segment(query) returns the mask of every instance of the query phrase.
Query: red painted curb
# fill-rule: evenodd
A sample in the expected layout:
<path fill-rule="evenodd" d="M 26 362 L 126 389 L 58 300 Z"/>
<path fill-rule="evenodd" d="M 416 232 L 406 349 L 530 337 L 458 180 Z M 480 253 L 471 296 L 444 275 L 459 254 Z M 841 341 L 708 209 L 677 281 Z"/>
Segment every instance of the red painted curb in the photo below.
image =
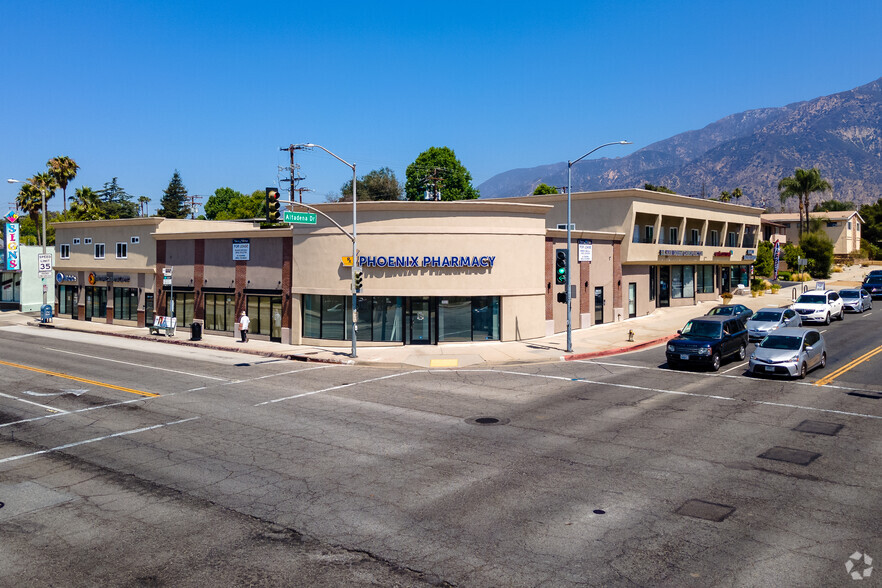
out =
<path fill-rule="evenodd" d="M 678 335 L 674 334 L 644 342 L 631 346 L 602 351 L 573 354 L 563 356 L 563 361 L 568 361 L 586 359 L 615 355 L 627 352 L 633 351 L 667 342 Z"/>

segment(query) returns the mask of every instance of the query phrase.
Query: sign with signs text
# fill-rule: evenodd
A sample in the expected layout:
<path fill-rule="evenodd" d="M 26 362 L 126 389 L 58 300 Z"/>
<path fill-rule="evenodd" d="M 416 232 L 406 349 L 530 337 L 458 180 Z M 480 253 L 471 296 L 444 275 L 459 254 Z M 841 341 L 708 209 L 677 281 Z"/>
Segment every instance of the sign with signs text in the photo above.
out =
<path fill-rule="evenodd" d="M 407 268 L 432 267 L 470 268 L 483 267 L 492 268 L 497 256 L 375 256 L 358 256 L 358 265 L 369 267 Z"/>
<path fill-rule="evenodd" d="M 4 239 L 5 259 L 5 269 L 11 271 L 20 271 L 21 269 L 19 244 L 20 234 L 18 223 L 5 223 Z"/>

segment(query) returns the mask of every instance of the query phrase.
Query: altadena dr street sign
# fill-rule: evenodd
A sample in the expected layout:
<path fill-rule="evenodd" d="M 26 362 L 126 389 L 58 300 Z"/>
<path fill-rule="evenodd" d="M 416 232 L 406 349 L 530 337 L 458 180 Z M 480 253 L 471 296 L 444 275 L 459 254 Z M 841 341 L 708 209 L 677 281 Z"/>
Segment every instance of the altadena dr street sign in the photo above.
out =
<path fill-rule="evenodd" d="M 311 213 L 288 211 L 284 212 L 283 222 L 287 223 L 304 224 L 317 224 L 317 216 L 315 213 Z"/>

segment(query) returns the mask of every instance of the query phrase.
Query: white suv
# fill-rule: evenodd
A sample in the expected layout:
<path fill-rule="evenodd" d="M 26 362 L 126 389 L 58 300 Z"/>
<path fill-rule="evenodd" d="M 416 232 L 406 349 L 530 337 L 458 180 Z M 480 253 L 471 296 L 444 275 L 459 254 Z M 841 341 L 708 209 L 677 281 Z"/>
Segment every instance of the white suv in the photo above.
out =
<path fill-rule="evenodd" d="M 831 318 L 835 317 L 841 320 L 844 318 L 844 303 L 837 292 L 830 290 L 819 290 L 804 292 L 791 307 L 800 315 L 803 322 L 821 322 L 827 325 L 830 324 Z"/>

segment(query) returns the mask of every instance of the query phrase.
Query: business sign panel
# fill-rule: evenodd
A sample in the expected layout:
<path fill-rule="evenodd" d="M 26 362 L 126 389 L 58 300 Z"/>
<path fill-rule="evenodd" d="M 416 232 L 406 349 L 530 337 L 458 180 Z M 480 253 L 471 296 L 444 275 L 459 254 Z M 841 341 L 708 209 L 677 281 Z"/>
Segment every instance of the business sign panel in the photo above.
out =
<path fill-rule="evenodd" d="M 250 239 L 246 238 L 238 238 L 232 240 L 232 244 L 233 260 L 236 261 L 242 260 L 243 261 L 250 261 Z"/>
<path fill-rule="evenodd" d="M 5 257 L 5 269 L 9 271 L 20 271 L 21 269 L 19 244 L 20 234 L 18 223 L 5 223 L 4 245 Z"/>
<path fill-rule="evenodd" d="M 592 262 L 592 252 L 593 240 L 588 240 L 583 239 L 578 241 L 578 262 Z"/>

